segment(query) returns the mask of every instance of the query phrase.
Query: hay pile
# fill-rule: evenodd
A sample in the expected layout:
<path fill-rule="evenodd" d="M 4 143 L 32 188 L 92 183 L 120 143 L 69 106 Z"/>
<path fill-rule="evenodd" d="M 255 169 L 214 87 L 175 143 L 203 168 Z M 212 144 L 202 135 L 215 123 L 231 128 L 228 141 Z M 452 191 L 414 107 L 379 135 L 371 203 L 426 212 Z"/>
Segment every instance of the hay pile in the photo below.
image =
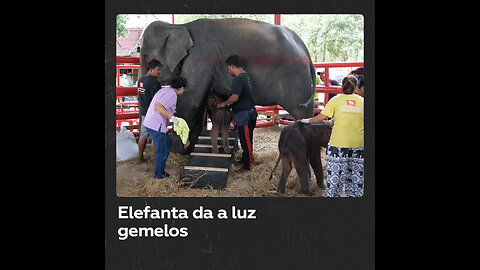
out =
<path fill-rule="evenodd" d="M 117 162 L 116 169 L 116 188 L 118 197 L 305 197 L 309 196 L 301 193 L 297 174 L 294 168 L 289 176 L 287 182 L 285 194 L 277 194 L 276 189 L 282 170 L 280 163 L 274 173 L 273 179 L 269 183 L 268 179 L 278 157 L 278 141 L 283 125 L 264 128 L 255 128 L 254 133 L 254 157 L 252 171 L 246 174 L 238 174 L 234 172 L 242 166 L 236 163 L 233 171 L 224 190 L 218 190 L 211 188 L 200 189 L 179 187 L 178 178 L 190 157 L 172 152 L 167 160 L 166 169 L 169 173 L 170 177 L 160 180 L 154 178 L 154 168 L 152 160 L 151 144 L 147 144 L 145 155 L 147 162 L 139 164 L 136 159 L 123 162 Z M 313 170 L 311 170 L 310 189 L 315 197 L 320 197 L 324 191 L 318 188 Z M 325 172 L 325 149 L 322 149 L 322 162 Z M 236 160 L 240 160 L 242 151 L 240 147 L 236 154 Z"/>

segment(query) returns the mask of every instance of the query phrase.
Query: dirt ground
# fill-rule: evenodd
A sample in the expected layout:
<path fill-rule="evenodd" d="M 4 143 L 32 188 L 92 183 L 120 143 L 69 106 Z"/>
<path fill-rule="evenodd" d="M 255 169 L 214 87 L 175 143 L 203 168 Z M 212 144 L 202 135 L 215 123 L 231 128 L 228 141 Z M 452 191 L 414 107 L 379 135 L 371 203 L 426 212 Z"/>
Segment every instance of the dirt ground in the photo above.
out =
<path fill-rule="evenodd" d="M 310 197 L 301 193 L 297 174 L 294 168 L 289 176 L 287 182 L 285 194 L 280 194 L 275 191 L 282 171 L 280 162 L 275 171 L 272 179 L 269 183 L 268 179 L 278 157 L 278 142 L 281 131 L 284 125 L 262 128 L 255 128 L 254 133 L 253 145 L 254 157 L 252 170 L 246 174 L 238 174 L 234 172 L 241 167 L 237 162 L 230 176 L 225 189 L 221 190 L 210 188 L 185 188 L 179 186 L 178 179 L 189 159 L 189 155 L 171 153 L 167 161 L 166 170 L 171 176 L 160 180 L 154 178 L 154 169 L 152 158 L 151 144 L 147 144 L 145 155 L 147 162 L 138 163 L 137 159 L 116 163 L 116 189 L 118 197 Z M 315 176 L 311 168 L 310 188 L 313 197 L 320 197 L 324 191 L 317 186 Z M 325 150 L 323 147 L 321 151 L 323 168 L 325 173 Z M 236 154 L 236 160 L 240 160 L 242 151 L 240 147 Z"/>

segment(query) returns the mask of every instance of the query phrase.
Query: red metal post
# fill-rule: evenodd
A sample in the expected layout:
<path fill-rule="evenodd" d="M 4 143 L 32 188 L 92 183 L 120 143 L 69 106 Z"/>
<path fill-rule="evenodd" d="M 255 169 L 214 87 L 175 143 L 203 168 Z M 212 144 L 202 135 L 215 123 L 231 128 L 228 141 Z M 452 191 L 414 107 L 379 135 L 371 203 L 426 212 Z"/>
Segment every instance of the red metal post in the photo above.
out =
<path fill-rule="evenodd" d="M 274 14 L 274 24 L 277 25 L 281 25 L 281 15 L 279 14 Z"/>
<path fill-rule="evenodd" d="M 329 68 L 327 67 L 325 67 L 325 73 L 324 71 L 325 78 L 324 76 L 325 80 L 324 84 L 327 88 L 328 87 L 330 86 L 329 79 Z"/>
<path fill-rule="evenodd" d="M 120 96 L 137 96 L 137 87 L 121 87 L 119 82 L 120 78 L 120 69 L 139 69 L 140 65 L 140 59 L 137 57 L 118 57 L 117 55 L 116 60 L 116 73 L 117 71 L 116 78 L 117 85 L 116 90 L 117 102 L 120 102 Z M 135 107 L 134 111 L 128 111 L 128 112 L 123 109 L 117 110 L 116 117 L 116 126 L 120 127 L 122 122 L 128 122 L 130 126 L 139 121 L 139 113 Z M 128 103 L 134 105 L 138 105 L 138 102 L 124 102 L 125 106 Z M 140 133 L 137 131 L 130 130 L 136 137 Z M 128 64 L 126 65 L 119 65 L 121 64 Z"/>
<path fill-rule="evenodd" d="M 324 62 L 320 63 L 313 63 L 314 67 L 314 68 L 331 67 L 329 68 L 342 67 L 362 67 L 364 66 L 364 62 Z"/>
<path fill-rule="evenodd" d="M 116 89 L 116 93 L 117 97 L 120 96 L 136 96 L 137 94 L 137 87 L 117 87 Z"/>
<path fill-rule="evenodd" d="M 116 116 L 116 120 L 133 119 L 137 119 L 139 118 L 139 114 L 138 112 L 134 113 L 136 112 L 132 113 L 117 113 Z"/>
<path fill-rule="evenodd" d="M 273 126 L 276 124 L 272 121 L 266 120 L 258 120 L 256 123 L 256 128 L 263 127 Z"/>
<path fill-rule="evenodd" d="M 138 57 L 121 57 L 117 56 L 116 59 L 116 64 L 121 63 L 138 64 L 140 64 L 140 61 Z"/>
<path fill-rule="evenodd" d="M 117 65 L 117 68 L 122 69 L 139 69 L 140 67 L 140 65 Z"/>
<path fill-rule="evenodd" d="M 172 24 L 175 24 L 174 18 L 174 14 L 172 14 Z"/>
<path fill-rule="evenodd" d="M 120 70 L 118 66 L 117 64 L 116 71 L 116 86 L 119 87 L 120 85 L 119 81 L 120 75 L 119 76 Z"/>

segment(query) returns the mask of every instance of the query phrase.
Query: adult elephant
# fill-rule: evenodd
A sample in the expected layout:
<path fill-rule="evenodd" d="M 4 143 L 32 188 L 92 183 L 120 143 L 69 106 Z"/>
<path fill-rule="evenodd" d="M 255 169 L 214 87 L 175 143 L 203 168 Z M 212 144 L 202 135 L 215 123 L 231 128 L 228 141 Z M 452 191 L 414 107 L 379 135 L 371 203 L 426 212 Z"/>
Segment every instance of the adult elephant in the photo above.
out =
<path fill-rule="evenodd" d="M 313 98 L 315 87 L 315 77 L 314 68 L 308 51 L 303 42 L 296 33 L 284 26 L 279 26 L 248 19 L 234 18 L 230 19 L 200 19 L 184 24 L 174 25 L 159 21 L 151 23 L 146 29 L 143 35 L 143 42 L 140 52 L 140 65 L 139 78 L 147 72 L 147 63 L 152 59 L 158 59 L 163 65 L 160 76 L 156 79 L 165 84 L 175 76 L 184 76 L 188 82 L 188 87 L 184 95 L 178 97 L 176 115 L 186 120 L 190 128 L 190 147 L 184 150 L 178 136 L 173 136 L 172 152 L 187 152 L 191 151 L 198 135 L 204 126 L 207 94 L 212 90 L 221 95 L 229 96 L 231 92 L 230 87 L 233 78 L 228 72 L 225 61 L 229 55 L 240 55 L 246 62 L 245 70 L 249 73 L 256 105 L 270 105 L 279 104 L 297 119 L 306 118 L 313 116 Z"/>

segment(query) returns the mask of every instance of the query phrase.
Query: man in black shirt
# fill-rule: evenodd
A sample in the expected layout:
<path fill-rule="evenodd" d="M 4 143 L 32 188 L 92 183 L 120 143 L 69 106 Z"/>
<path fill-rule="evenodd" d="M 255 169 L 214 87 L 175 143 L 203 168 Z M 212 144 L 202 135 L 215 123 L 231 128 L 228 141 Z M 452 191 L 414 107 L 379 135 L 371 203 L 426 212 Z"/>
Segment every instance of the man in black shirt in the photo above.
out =
<path fill-rule="evenodd" d="M 150 136 L 143 124 L 143 120 L 149 107 L 151 101 L 156 92 L 162 87 L 156 78 L 159 77 L 162 65 L 157 59 L 152 59 L 148 65 L 148 71 L 146 75 L 139 79 L 137 84 L 138 92 L 138 105 L 139 109 L 140 131 L 138 143 L 139 155 L 138 155 L 140 163 L 145 161 L 143 153 L 144 151 L 147 139 Z M 153 157 L 153 161 L 155 161 L 155 155 L 156 153 L 154 145 L 152 144 Z"/>
<path fill-rule="evenodd" d="M 226 106 L 232 105 L 232 110 L 234 114 L 233 120 L 235 121 L 243 152 L 242 157 L 243 167 L 237 172 L 244 173 L 248 172 L 251 168 L 253 160 L 253 131 L 256 125 L 257 113 L 255 108 L 255 104 L 250 84 L 249 76 L 243 68 L 244 64 L 243 60 L 237 55 L 233 55 L 228 57 L 226 61 L 229 73 L 235 77 L 232 82 L 232 94 L 226 101 L 222 102 L 217 106 L 220 108 Z"/>

